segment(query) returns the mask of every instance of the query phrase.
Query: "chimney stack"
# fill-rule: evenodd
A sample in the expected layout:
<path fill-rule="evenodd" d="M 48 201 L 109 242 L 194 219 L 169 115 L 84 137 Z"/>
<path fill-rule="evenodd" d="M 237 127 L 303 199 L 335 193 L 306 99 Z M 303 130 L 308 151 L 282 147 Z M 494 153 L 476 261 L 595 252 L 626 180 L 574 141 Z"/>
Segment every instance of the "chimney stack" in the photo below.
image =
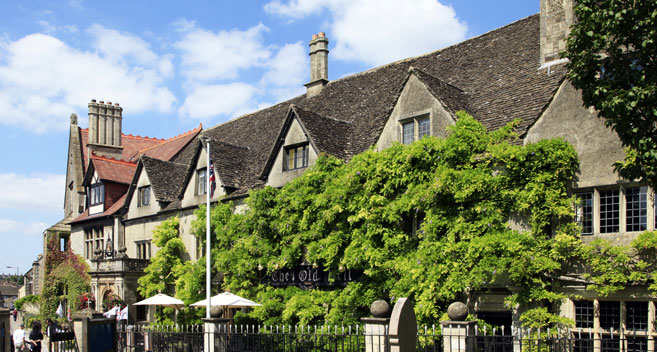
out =
<path fill-rule="evenodd" d="M 110 102 L 105 103 L 101 100 L 98 104 L 94 98 L 88 105 L 89 125 L 88 144 L 108 147 L 121 148 L 122 111 L 118 103 L 114 105 Z"/>
<path fill-rule="evenodd" d="M 320 93 L 323 88 L 328 82 L 328 40 L 325 36 L 325 32 L 321 32 L 313 36 L 309 44 L 310 49 L 309 53 L 310 59 L 310 82 L 306 83 L 307 90 L 306 97 L 311 97 Z"/>
<path fill-rule="evenodd" d="M 574 22 L 575 17 L 573 11 L 573 0 L 540 0 L 540 65 L 561 59 L 560 52 L 565 50 L 566 41 L 570 31 L 570 27 Z"/>

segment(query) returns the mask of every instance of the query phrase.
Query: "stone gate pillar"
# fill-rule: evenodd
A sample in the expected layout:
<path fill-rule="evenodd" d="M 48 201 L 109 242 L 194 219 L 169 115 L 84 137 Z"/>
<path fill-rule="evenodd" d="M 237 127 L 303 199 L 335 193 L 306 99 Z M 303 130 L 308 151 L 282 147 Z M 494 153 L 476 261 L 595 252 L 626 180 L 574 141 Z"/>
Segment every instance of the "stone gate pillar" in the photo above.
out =
<path fill-rule="evenodd" d="M 454 302 L 448 308 L 448 316 L 450 320 L 440 322 L 442 328 L 443 342 L 443 352 L 472 352 L 474 348 L 475 328 L 476 322 L 472 321 L 465 321 L 468 313 L 467 307 L 464 303 L 458 302 Z"/>
<path fill-rule="evenodd" d="M 417 323 L 414 311 L 414 307 L 412 302 L 406 298 L 401 298 L 396 302 L 391 315 L 389 329 L 389 336 L 390 352 L 416 352 L 417 327 Z"/>

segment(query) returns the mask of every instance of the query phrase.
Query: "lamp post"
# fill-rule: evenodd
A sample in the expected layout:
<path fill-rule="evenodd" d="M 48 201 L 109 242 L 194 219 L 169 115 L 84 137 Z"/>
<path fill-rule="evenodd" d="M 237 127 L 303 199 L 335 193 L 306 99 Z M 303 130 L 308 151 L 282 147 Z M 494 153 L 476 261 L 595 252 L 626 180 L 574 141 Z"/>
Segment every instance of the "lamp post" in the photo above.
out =
<path fill-rule="evenodd" d="M 5 267 L 11 269 L 15 268 L 16 270 L 16 275 L 17 279 L 16 283 L 19 284 L 19 267 L 7 266 Z"/>

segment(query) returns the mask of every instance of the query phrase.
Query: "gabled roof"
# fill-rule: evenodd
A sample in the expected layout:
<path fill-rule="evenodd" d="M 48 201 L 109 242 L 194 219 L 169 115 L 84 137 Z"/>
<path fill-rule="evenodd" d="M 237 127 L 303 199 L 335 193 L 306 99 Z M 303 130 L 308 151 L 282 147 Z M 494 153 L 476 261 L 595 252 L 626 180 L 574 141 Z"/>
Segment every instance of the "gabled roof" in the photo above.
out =
<path fill-rule="evenodd" d="M 88 183 L 92 173 L 95 171 L 100 179 L 104 181 L 108 181 L 125 184 L 130 184 L 133 175 L 136 167 L 136 164 L 130 162 L 99 156 L 92 154 L 87 174 L 85 178 L 85 184 Z"/>
<path fill-rule="evenodd" d="M 336 119 L 324 117 L 318 114 L 293 105 L 293 108 L 303 127 L 319 151 L 347 160 L 352 156 L 351 151 L 351 135 L 353 123 Z"/>
<path fill-rule="evenodd" d="M 316 95 L 310 98 L 302 95 L 262 110 L 242 116 L 206 130 L 204 134 L 222 142 L 245 147 L 251 151 L 247 169 L 262 173 L 271 157 L 272 149 L 279 141 L 281 131 L 289 117 L 290 106 L 294 104 L 296 111 L 303 111 L 299 119 L 303 121 L 342 121 L 349 127 L 348 138 L 333 136 L 333 129 L 314 128 L 309 126 L 321 126 L 323 122 L 303 123 L 310 134 L 313 129 L 313 142 L 326 141 L 324 149 L 345 148 L 331 152 L 348 157 L 363 152 L 376 143 L 391 113 L 408 77 L 411 67 L 434 95 L 451 111 L 465 108 L 489 130 L 497 129 L 516 119 L 521 121 L 517 131 L 522 136 L 543 111 L 564 78 L 565 69 L 563 65 L 553 67 L 552 74 L 548 76 L 544 70 L 539 70 L 540 56 L 539 15 L 534 15 L 482 35 L 444 49 L 421 56 L 400 61 L 330 82 Z M 247 189 L 260 187 L 257 180 L 245 180 L 240 186 Z"/>
<path fill-rule="evenodd" d="M 270 151 L 269 157 L 260 173 L 260 179 L 265 180 L 268 176 L 276 157 L 283 146 L 285 139 L 295 117 L 309 138 L 309 143 L 320 153 L 326 153 L 335 156 L 344 160 L 348 160 L 351 156 L 349 153 L 350 148 L 351 130 L 352 123 L 348 122 L 324 117 L 316 113 L 305 110 L 291 103 L 288 111 L 286 119 L 280 129 L 279 135 Z"/>
<path fill-rule="evenodd" d="M 442 103 L 446 110 L 453 114 L 457 111 L 463 110 L 468 112 L 473 110 L 472 109 L 469 104 L 470 96 L 461 89 L 453 85 L 443 81 L 426 73 L 421 70 L 411 66 L 409 69 L 409 74 L 413 74 L 422 82 L 423 82 L 431 94 Z"/>
<path fill-rule="evenodd" d="M 140 159 L 140 164 L 144 165 L 135 172 L 135 177 L 139 177 L 138 174 L 142 168 L 147 173 L 155 199 L 161 202 L 170 202 L 175 200 L 179 194 L 181 186 L 187 172 L 188 166 L 183 164 L 160 160 L 143 155 Z"/>

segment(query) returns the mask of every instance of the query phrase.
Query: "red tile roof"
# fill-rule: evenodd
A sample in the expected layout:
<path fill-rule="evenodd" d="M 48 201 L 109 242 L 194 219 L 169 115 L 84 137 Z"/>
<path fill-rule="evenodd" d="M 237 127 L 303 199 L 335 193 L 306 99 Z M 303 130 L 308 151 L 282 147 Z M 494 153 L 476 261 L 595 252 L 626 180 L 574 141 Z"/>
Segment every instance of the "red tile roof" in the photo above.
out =
<path fill-rule="evenodd" d="M 166 140 L 161 143 L 140 150 L 128 160 L 136 162 L 140 156 L 145 155 L 149 157 L 165 161 L 169 161 L 185 146 L 202 131 L 202 123 L 198 127 L 185 133 L 179 135 Z"/>
<path fill-rule="evenodd" d="M 129 184 L 131 181 L 136 168 L 136 164 L 131 162 L 113 159 L 93 154 L 91 156 L 95 170 L 100 179 L 125 184 Z"/>

